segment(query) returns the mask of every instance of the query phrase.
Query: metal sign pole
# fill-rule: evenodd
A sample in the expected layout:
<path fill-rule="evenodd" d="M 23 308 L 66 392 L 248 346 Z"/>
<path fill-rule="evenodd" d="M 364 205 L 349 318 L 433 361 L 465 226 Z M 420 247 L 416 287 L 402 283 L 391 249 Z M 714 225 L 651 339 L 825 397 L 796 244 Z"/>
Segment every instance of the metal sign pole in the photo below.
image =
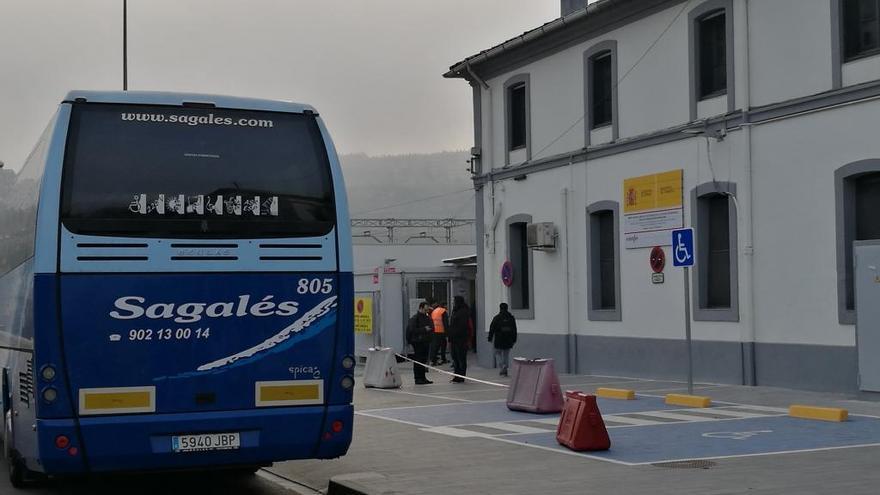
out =
<path fill-rule="evenodd" d="M 688 394 L 693 396 L 693 374 L 691 324 L 690 309 L 690 270 L 688 266 L 684 266 L 684 294 L 685 322 L 687 349 L 688 379 Z"/>
<path fill-rule="evenodd" d="M 128 86 L 127 53 L 127 0 L 123 0 L 123 90 L 127 92 Z"/>

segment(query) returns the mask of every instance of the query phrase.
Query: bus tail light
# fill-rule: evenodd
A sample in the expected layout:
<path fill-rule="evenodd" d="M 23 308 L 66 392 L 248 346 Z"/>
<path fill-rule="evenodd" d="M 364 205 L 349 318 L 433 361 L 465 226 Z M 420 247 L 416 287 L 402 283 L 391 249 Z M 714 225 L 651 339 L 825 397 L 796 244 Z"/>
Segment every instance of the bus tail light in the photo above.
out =
<path fill-rule="evenodd" d="M 74 457 L 78 455 L 78 448 L 76 447 L 70 447 L 67 452 L 72 457 Z"/>
<path fill-rule="evenodd" d="M 70 445 L 70 441 L 68 437 L 64 435 L 60 435 L 55 438 L 55 444 L 56 448 L 63 450 L 68 448 Z"/>
<path fill-rule="evenodd" d="M 332 422 L 331 428 L 334 434 L 335 433 L 340 433 L 344 428 L 344 424 L 341 420 L 337 420 Z"/>

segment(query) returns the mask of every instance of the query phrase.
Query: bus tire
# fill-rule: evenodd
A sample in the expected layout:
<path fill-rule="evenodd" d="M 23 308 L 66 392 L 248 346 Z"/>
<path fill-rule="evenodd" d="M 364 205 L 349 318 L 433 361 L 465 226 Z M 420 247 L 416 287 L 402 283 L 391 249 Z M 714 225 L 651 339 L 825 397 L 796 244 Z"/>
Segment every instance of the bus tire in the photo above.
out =
<path fill-rule="evenodd" d="M 12 459 L 12 445 L 11 422 L 11 411 L 7 411 L 4 415 L 3 427 L 3 435 L 2 439 L 3 443 L 3 459 L 6 461 L 11 463 Z"/>
<path fill-rule="evenodd" d="M 13 447 L 12 420 L 12 411 L 7 411 L 4 419 L 3 440 L 3 456 L 7 464 L 9 479 L 13 487 L 18 488 L 24 488 L 32 478 L 32 473 L 28 470 L 23 461 L 19 457 Z"/>
<path fill-rule="evenodd" d="M 7 411 L 4 418 L 3 441 L 3 456 L 7 466 L 10 483 L 16 488 L 23 488 L 25 481 L 25 474 L 20 461 L 15 457 L 12 445 L 12 434 L 11 429 L 12 415 L 11 411 Z"/>
<path fill-rule="evenodd" d="M 255 475 L 263 467 L 259 466 L 248 466 L 234 469 L 233 472 L 243 476 L 248 476 Z"/>
<path fill-rule="evenodd" d="M 25 487 L 26 477 L 26 470 L 20 460 L 13 458 L 9 458 L 8 461 L 9 479 L 12 486 L 20 489 Z"/>

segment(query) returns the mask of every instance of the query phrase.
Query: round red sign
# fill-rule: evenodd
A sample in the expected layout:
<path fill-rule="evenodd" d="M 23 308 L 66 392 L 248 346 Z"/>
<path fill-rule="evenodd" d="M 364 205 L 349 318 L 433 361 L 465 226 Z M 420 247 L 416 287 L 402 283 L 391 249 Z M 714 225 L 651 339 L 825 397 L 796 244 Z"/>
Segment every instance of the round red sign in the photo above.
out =
<path fill-rule="evenodd" d="M 652 269 L 654 273 L 662 273 L 665 267 L 665 253 L 662 247 L 656 245 L 652 250 L 650 256 L 650 264 Z"/>
<path fill-rule="evenodd" d="M 514 277 L 514 272 L 512 263 L 510 261 L 506 261 L 502 264 L 501 271 L 501 278 L 502 282 L 505 286 L 509 287 L 513 285 Z"/>
<path fill-rule="evenodd" d="M 357 303 L 356 307 L 356 311 L 358 314 L 363 313 L 364 308 L 364 304 L 363 300 L 358 300 Z"/>

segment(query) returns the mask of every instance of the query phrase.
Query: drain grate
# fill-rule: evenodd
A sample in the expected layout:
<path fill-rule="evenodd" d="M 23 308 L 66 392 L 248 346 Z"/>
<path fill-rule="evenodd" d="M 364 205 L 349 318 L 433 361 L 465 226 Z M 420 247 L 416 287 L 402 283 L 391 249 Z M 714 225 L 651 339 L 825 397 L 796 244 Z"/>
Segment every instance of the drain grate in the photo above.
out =
<path fill-rule="evenodd" d="M 690 460 L 688 461 L 681 461 L 657 463 L 652 464 L 653 466 L 658 467 L 674 469 L 709 469 L 717 465 L 716 463 L 708 460 Z"/>

